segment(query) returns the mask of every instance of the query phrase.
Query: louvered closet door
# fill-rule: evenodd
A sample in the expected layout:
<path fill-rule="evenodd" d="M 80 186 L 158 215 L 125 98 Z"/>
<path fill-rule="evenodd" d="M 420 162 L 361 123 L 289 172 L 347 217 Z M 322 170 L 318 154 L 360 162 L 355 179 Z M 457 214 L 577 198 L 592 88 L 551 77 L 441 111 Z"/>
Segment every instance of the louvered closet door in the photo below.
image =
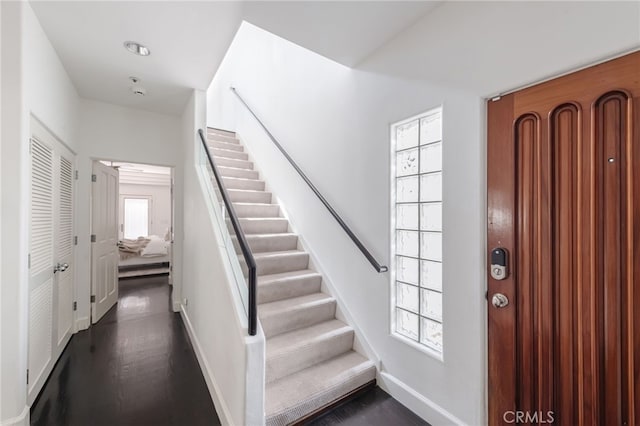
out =
<path fill-rule="evenodd" d="M 48 374 L 47 370 L 52 363 L 54 276 L 53 270 L 54 262 L 54 194 L 53 175 L 54 156 L 53 147 L 45 142 L 34 138 L 31 142 L 31 154 L 30 251 L 29 314 L 28 364 L 29 374 L 28 394 L 29 404 L 33 401 Z"/>
<path fill-rule="evenodd" d="M 32 134 L 30 149 L 30 253 L 28 366 L 29 370 L 28 401 L 31 404 L 44 384 L 54 365 L 72 334 L 73 314 L 73 280 L 75 267 L 73 259 L 73 171 L 74 155 L 34 119 L 31 124 Z"/>
<path fill-rule="evenodd" d="M 54 224 L 55 236 L 56 262 L 64 265 L 63 270 L 56 272 L 57 296 L 57 316 L 55 324 L 56 330 L 55 351 L 58 356 L 72 335 L 73 311 L 73 280 L 75 273 L 75 267 L 73 255 L 73 155 L 63 147 L 60 147 L 59 155 L 55 158 L 57 167 L 56 172 L 56 219 Z"/>

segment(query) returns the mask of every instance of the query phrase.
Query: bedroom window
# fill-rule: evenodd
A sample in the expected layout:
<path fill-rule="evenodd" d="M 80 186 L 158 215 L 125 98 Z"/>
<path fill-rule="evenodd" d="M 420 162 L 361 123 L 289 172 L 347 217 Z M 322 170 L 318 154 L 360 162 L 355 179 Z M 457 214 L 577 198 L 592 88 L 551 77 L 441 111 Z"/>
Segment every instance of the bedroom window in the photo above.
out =
<path fill-rule="evenodd" d="M 124 232 L 124 239 L 136 239 L 141 236 L 147 237 L 149 233 L 149 218 L 150 200 L 147 198 L 128 198 L 124 197 L 124 218 L 123 222 Z"/>
<path fill-rule="evenodd" d="M 392 335 L 441 359 L 443 350 L 443 338 L 442 225 L 442 108 L 436 108 L 418 116 L 391 125 L 392 164 L 392 243 L 393 269 L 391 287 L 391 313 Z"/>

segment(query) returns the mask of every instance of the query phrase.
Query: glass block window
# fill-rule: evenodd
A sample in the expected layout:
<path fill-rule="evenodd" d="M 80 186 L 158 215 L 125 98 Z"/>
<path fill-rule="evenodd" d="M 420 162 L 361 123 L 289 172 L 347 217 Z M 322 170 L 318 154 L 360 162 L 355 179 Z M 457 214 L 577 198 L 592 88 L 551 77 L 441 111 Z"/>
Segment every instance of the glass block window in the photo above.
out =
<path fill-rule="evenodd" d="M 392 149 L 392 195 L 393 208 L 392 217 L 394 272 L 392 287 L 392 332 L 440 354 L 443 349 L 443 323 L 442 302 L 443 298 L 442 269 L 442 108 L 437 108 L 419 116 L 393 125 L 391 129 Z"/>

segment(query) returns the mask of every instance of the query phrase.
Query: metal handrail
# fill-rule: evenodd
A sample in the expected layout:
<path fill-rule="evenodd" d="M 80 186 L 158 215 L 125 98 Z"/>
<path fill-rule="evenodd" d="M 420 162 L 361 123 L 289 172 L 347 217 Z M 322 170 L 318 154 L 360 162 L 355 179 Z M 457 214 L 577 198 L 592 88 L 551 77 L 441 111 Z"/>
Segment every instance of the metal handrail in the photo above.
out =
<path fill-rule="evenodd" d="M 235 88 L 230 88 L 240 101 L 257 121 L 275 145 L 316 195 L 353 242 L 367 259 L 378 273 L 387 272 L 389 267 L 380 264 L 357 237 L 329 203 L 286 151 L 243 99 Z"/>
<path fill-rule="evenodd" d="M 224 203 L 228 212 L 231 223 L 237 237 L 242 252 L 248 267 L 248 329 L 249 335 L 255 335 L 257 327 L 257 282 L 256 261 L 251 251 L 228 193 L 208 147 L 206 137 L 203 130 L 199 129 L 198 131 L 206 154 L 222 197 Z"/>

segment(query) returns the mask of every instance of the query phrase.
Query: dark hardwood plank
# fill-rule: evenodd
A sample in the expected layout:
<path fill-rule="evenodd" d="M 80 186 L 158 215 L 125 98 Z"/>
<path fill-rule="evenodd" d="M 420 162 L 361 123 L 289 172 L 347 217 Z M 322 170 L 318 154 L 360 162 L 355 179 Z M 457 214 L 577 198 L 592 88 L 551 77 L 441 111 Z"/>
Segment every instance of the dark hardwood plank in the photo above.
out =
<path fill-rule="evenodd" d="M 218 418 L 180 315 L 172 312 L 170 305 L 170 288 L 166 276 L 121 280 L 119 302 L 94 326 L 73 336 L 31 410 L 31 422 L 32 426 L 73 425 L 221 425 Z"/>

